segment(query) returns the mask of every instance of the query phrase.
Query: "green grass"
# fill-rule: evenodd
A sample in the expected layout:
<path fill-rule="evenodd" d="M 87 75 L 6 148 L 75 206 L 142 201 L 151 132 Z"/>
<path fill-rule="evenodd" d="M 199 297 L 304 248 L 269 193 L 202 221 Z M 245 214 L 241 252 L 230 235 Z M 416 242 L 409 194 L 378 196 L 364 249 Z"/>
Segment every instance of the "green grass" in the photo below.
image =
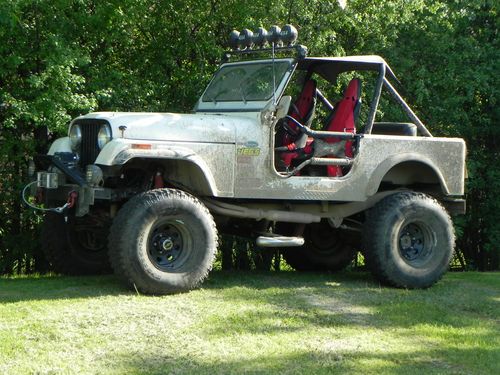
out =
<path fill-rule="evenodd" d="M 500 273 L 448 273 L 443 280 L 430 289 L 411 291 L 381 287 L 366 273 L 323 274 L 214 272 L 200 290 L 180 295 L 156 297 L 138 295 L 125 289 L 112 277 L 29 277 L 0 279 L 0 374 L 54 374 L 61 373 L 110 374 L 211 374 L 242 373 L 329 374 L 333 373 L 374 374 L 500 374 Z"/>

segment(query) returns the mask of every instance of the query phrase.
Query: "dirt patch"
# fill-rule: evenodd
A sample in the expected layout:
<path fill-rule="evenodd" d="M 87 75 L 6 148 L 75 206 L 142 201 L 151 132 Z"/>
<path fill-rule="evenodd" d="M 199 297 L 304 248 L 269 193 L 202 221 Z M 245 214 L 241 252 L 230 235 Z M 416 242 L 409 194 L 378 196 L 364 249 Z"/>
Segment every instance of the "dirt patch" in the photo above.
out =
<path fill-rule="evenodd" d="M 321 310 L 326 313 L 338 315 L 342 319 L 352 323 L 368 325 L 374 313 L 371 308 L 351 303 L 347 298 L 320 295 L 312 293 L 306 294 L 305 293 L 300 296 L 304 300 L 311 306 Z"/>

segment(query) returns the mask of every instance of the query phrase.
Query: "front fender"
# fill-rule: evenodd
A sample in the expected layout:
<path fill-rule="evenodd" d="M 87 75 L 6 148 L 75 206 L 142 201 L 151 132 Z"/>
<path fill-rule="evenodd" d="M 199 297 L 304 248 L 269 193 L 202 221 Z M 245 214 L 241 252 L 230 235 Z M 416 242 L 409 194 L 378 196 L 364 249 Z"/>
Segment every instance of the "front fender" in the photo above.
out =
<path fill-rule="evenodd" d="M 116 139 L 107 144 L 96 159 L 95 164 L 107 166 L 123 165 L 132 159 L 139 158 L 165 160 L 180 160 L 187 161 L 195 165 L 201 172 L 204 176 L 208 185 L 210 195 L 225 197 L 232 197 L 234 194 L 234 178 L 235 144 L 215 144 L 168 142 L 138 141 L 123 139 Z M 207 160 L 199 155 L 207 155 Z"/>
<path fill-rule="evenodd" d="M 57 152 L 72 152 L 71 145 L 69 137 L 62 137 L 57 139 L 52 143 L 48 152 L 48 155 L 53 155 Z"/>

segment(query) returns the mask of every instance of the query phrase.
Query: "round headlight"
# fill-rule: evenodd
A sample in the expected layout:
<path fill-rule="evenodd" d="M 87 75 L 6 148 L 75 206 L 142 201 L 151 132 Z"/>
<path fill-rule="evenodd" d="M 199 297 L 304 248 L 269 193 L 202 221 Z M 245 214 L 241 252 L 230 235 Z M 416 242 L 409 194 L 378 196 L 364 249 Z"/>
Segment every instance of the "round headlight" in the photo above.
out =
<path fill-rule="evenodd" d="M 101 125 L 101 126 L 98 133 L 98 141 L 97 139 L 99 149 L 102 150 L 103 147 L 110 141 L 112 137 L 111 134 L 111 130 L 109 126 L 104 124 L 105 125 Z"/>
<path fill-rule="evenodd" d="M 76 152 L 78 149 L 80 145 L 82 138 L 82 134 L 80 126 L 77 124 L 73 124 L 75 125 L 72 125 L 69 131 L 69 137 L 71 145 L 72 150 Z"/>

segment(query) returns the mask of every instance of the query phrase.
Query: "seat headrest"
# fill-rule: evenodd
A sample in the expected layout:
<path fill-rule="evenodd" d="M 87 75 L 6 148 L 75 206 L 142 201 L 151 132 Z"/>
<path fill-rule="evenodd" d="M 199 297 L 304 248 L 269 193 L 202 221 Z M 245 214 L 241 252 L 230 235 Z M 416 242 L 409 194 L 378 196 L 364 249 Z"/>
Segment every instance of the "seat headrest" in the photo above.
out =
<path fill-rule="evenodd" d="M 358 100 L 361 94 L 361 80 L 358 78 L 353 78 L 349 83 L 344 92 L 344 99 L 348 98 L 352 98 L 352 100 Z"/>

